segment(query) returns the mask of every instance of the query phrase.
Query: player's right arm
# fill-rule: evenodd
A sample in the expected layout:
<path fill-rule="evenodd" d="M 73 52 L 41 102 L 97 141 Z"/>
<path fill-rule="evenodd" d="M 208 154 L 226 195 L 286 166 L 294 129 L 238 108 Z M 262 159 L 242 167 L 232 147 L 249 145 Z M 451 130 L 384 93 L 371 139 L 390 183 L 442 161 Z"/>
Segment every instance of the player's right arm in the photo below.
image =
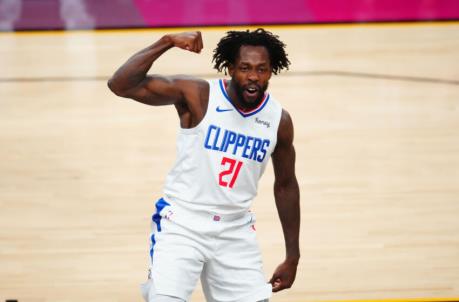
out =
<path fill-rule="evenodd" d="M 189 111 L 193 111 L 190 107 L 199 106 L 200 89 L 208 83 L 206 81 L 184 76 L 177 76 L 169 77 L 157 75 L 147 75 L 154 62 L 165 52 L 173 47 L 178 47 L 192 52 L 199 53 L 203 47 L 202 37 L 199 31 L 166 35 L 150 46 L 138 52 L 128 59 L 114 74 L 109 80 L 108 83 L 110 90 L 119 96 L 133 99 L 142 103 L 150 105 L 165 105 L 172 104 L 187 107 Z"/>

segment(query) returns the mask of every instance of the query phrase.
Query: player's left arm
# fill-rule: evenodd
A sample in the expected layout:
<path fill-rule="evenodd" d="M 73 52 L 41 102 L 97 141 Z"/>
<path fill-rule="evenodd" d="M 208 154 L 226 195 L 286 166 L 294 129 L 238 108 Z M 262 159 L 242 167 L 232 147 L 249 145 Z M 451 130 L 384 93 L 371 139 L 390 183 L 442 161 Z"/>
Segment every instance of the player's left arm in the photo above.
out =
<path fill-rule="evenodd" d="M 270 281 L 273 288 L 273 293 L 291 287 L 295 279 L 298 264 L 300 256 L 299 245 L 300 214 L 299 195 L 299 188 L 295 173 L 295 150 L 293 144 L 293 139 L 294 133 L 292 120 L 288 112 L 283 110 L 279 127 L 276 147 L 272 155 L 272 160 L 275 174 L 274 191 L 275 200 L 278 213 L 282 227 L 285 241 L 286 253 L 286 258 L 276 269 Z"/>

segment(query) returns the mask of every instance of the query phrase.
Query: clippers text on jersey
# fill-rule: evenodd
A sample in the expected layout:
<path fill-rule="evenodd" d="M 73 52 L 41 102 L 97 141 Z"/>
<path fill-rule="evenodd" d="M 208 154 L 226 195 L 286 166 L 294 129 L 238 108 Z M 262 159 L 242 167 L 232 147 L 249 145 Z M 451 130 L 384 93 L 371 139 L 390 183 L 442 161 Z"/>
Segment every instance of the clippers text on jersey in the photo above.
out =
<path fill-rule="evenodd" d="M 222 128 L 215 125 L 209 125 L 204 143 L 206 149 L 224 152 L 230 152 L 234 155 L 237 155 L 249 159 L 262 163 L 266 156 L 267 148 L 270 144 L 270 140 L 249 136 Z"/>

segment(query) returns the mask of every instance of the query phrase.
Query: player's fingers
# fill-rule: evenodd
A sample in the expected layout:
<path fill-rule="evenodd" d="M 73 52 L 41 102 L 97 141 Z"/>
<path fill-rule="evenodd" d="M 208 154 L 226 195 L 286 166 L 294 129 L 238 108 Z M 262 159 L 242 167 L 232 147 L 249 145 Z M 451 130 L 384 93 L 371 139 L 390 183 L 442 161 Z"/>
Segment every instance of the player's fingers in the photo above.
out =
<path fill-rule="evenodd" d="M 196 41 L 195 45 L 195 49 L 196 53 L 200 53 L 201 49 L 202 49 L 201 45 L 199 41 Z"/>
<path fill-rule="evenodd" d="M 194 52 L 198 52 L 198 49 L 197 42 L 196 38 L 192 38 L 194 39 L 190 40 L 189 45 L 190 43 L 190 46 L 188 50 Z"/>
<path fill-rule="evenodd" d="M 197 40 L 198 36 L 197 32 L 192 32 L 194 33 L 191 33 L 187 42 L 190 46 L 187 50 L 194 52 L 197 52 Z"/>
<path fill-rule="evenodd" d="M 292 282 L 285 280 L 279 279 L 274 282 L 274 283 L 272 291 L 275 292 L 277 292 L 286 289 L 291 288 L 292 284 Z"/>
<path fill-rule="evenodd" d="M 199 52 L 197 43 L 196 40 L 193 44 L 192 51 L 196 53 L 198 53 Z"/>
<path fill-rule="evenodd" d="M 282 290 L 286 288 L 284 283 L 279 279 L 273 282 L 272 292 L 277 292 Z"/>
<path fill-rule="evenodd" d="M 269 282 L 269 283 L 273 284 L 276 279 L 279 280 L 279 276 L 278 276 L 275 274 L 274 273 Z"/>
<path fill-rule="evenodd" d="M 199 53 L 203 48 L 203 42 L 201 32 L 198 31 L 198 41 Z"/>
<path fill-rule="evenodd" d="M 202 45 L 200 39 L 197 39 L 196 42 L 196 52 L 199 53 L 200 53 L 201 49 L 202 49 Z"/>

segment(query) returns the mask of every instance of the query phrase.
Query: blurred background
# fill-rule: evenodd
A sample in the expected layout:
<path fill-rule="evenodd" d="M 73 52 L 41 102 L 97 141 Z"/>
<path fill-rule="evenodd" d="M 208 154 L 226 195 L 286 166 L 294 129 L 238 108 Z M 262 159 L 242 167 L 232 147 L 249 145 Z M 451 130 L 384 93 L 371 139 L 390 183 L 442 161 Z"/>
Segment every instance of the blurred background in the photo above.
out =
<path fill-rule="evenodd" d="M 291 0 L 287 1 L 257 0 L 248 1 L 244 0 L 198 0 L 194 1 L 178 0 L 160 1 L 152 0 L 0 0 L 0 30 L 6 31 L 11 30 L 88 29 L 113 28 L 178 27 L 190 26 L 276 24 L 302 24 L 352 22 L 455 20 L 459 18 L 459 3 L 455 0 L 349 0 L 345 1 L 327 0 Z"/>
<path fill-rule="evenodd" d="M 179 121 L 173 108 L 148 106 L 114 96 L 107 88 L 106 82 L 116 69 L 132 55 L 168 33 L 189 30 L 202 30 L 204 50 L 198 55 L 176 49 L 169 50 L 155 63 L 151 72 L 168 75 L 185 74 L 208 79 L 226 77 L 212 69 L 212 51 L 226 31 L 262 27 L 275 33 L 286 43 L 291 69 L 271 78 L 269 91 L 292 116 L 295 128 L 296 170 L 301 192 L 301 258 L 294 288 L 273 295 L 272 302 L 340 301 L 344 300 L 459 301 L 459 98 L 459 0 L 291 0 L 287 1 L 253 0 L 168 0 L 0 0 L 0 301 L 17 298 L 20 302 L 93 301 L 142 301 L 138 285 L 146 280 L 149 257 L 149 226 L 155 202 L 161 195 L 164 178 L 175 160 L 175 139 Z M 257 215 L 257 232 L 267 280 L 284 256 L 284 242 L 272 195 L 273 171 L 269 165 L 260 183 L 253 210 Z M 190 301 L 204 302 L 203 292 L 198 285 Z"/>

